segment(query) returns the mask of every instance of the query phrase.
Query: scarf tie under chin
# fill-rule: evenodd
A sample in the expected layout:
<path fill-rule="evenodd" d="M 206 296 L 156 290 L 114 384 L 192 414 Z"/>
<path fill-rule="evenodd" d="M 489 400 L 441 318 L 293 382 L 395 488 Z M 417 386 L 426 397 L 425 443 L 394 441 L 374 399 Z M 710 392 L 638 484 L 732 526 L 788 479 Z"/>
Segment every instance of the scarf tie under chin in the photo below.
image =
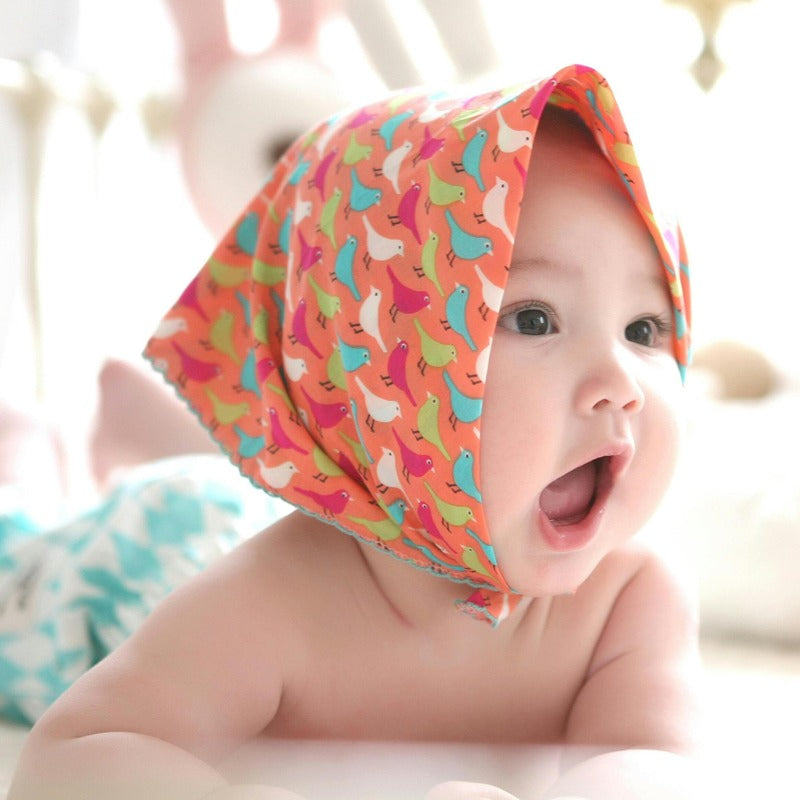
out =
<path fill-rule="evenodd" d="M 145 354 L 179 392 L 236 465 L 255 485 L 413 565 L 466 585 L 461 609 L 497 624 L 518 601 L 497 565 L 482 505 L 480 471 L 481 412 L 490 348 L 508 272 L 521 200 L 538 121 L 547 102 L 578 112 L 626 186 L 657 245 L 671 290 L 676 320 L 675 355 L 682 372 L 689 361 L 688 273 L 679 229 L 654 217 L 616 100 L 601 75 L 588 67 L 570 66 L 541 81 L 465 98 L 414 89 L 325 121 L 295 143 L 149 339 Z"/>

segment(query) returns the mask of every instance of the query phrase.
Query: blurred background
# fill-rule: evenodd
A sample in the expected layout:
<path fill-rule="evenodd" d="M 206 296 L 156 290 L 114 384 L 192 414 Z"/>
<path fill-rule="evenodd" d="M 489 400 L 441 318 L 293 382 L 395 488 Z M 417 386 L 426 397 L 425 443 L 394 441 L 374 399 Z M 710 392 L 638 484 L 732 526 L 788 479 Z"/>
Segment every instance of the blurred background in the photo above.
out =
<path fill-rule="evenodd" d="M 113 469 L 181 451 L 209 448 L 139 363 L 139 353 L 158 319 L 206 258 L 215 240 L 258 187 L 289 140 L 328 113 L 411 84 L 487 83 L 535 78 L 572 62 L 587 63 L 604 73 L 615 90 L 650 183 L 681 218 L 692 264 L 697 364 L 688 381 L 691 406 L 686 455 L 671 500 L 653 526 L 653 536 L 679 545 L 699 577 L 705 656 L 711 666 L 721 752 L 744 733 L 747 748 L 766 746 L 752 735 L 763 732 L 773 750 L 796 740 L 800 705 L 800 368 L 795 337 L 800 265 L 796 244 L 800 155 L 796 144 L 794 62 L 800 37 L 800 14 L 795 0 L 206 0 L 0 0 L 0 481 L 29 480 L 45 496 L 77 509 L 101 493 Z M 56 461 L 40 456 L 51 445 Z"/>

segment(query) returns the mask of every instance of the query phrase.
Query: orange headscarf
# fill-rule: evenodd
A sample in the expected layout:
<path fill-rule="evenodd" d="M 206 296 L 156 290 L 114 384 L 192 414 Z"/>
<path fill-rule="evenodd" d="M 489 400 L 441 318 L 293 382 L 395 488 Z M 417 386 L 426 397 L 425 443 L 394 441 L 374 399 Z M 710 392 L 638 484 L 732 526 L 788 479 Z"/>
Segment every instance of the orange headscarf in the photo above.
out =
<path fill-rule="evenodd" d="M 496 562 L 481 500 L 480 439 L 482 400 L 492 338 L 509 267 L 526 174 L 540 116 L 548 103 L 577 112 L 627 188 L 658 249 L 671 291 L 675 316 L 675 356 L 682 373 L 689 360 L 689 305 L 688 272 L 679 229 L 662 223 L 651 208 L 622 117 L 607 82 L 592 68 L 573 64 L 538 82 L 464 98 L 414 89 L 327 120 L 296 142 L 279 162 L 273 174 L 174 305 L 146 346 L 146 355 L 174 386 L 252 483 L 414 565 L 471 587 L 461 608 L 496 623 L 512 609 L 516 598 Z"/>

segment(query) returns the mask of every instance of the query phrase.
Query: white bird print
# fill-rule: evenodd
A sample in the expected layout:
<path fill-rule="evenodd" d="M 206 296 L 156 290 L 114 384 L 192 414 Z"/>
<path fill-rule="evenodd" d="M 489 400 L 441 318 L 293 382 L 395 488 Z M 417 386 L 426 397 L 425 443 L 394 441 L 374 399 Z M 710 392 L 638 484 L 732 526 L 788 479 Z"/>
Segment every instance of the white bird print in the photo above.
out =
<path fill-rule="evenodd" d="M 312 211 L 312 202 L 309 200 L 302 201 L 299 197 L 294 208 L 294 213 L 293 218 L 295 227 L 305 218 L 310 216 Z"/>
<path fill-rule="evenodd" d="M 497 176 L 495 184 L 483 197 L 482 212 L 484 219 L 502 232 L 510 242 L 513 242 L 513 235 L 508 226 L 505 216 L 505 210 L 506 200 L 508 193 L 508 183 Z"/>
<path fill-rule="evenodd" d="M 178 332 L 187 330 L 187 324 L 186 320 L 180 317 L 168 318 L 161 321 L 156 330 L 152 335 L 153 338 L 160 339 L 170 338 Z"/>
<path fill-rule="evenodd" d="M 489 358 L 492 344 L 492 339 L 490 338 L 487 345 L 477 356 L 475 364 L 476 373 L 481 382 L 486 383 L 486 379 L 488 371 Z"/>
<path fill-rule="evenodd" d="M 511 128 L 504 119 L 499 109 L 496 113 L 499 125 L 497 146 L 503 153 L 512 153 L 525 146 L 532 147 L 533 138 L 531 133 L 526 130 L 520 130 Z"/>
<path fill-rule="evenodd" d="M 294 474 L 301 472 L 292 461 L 286 461 L 274 467 L 268 467 L 259 459 L 258 461 L 259 473 L 265 484 L 271 488 L 276 489 L 283 489 L 289 484 Z"/>
<path fill-rule="evenodd" d="M 403 160 L 412 149 L 412 145 L 410 141 L 406 140 L 387 155 L 382 164 L 382 174 L 389 179 L 396 193 L 399 193 L 398 177 L 401 164 Z"/>
<path fill-rule="evenodd" d="M 379 422 L 385 423 L 390 422 L 397 417 L 401 417 L 401 409 L 399 403 L 393 400 L 388 400 L 377 395 L 370 391 L 364 384 L 360 377 L 356 376 L 355 380 L 365 399 L 366 408 L 368 413 L 368 425 L 370 419 Z"/>
<path fill-rule="evenodd" d="M 382 447 L 381 449 L 383 454 L 378 461 L 376 467 L 376 473 L 379 482 L 385 486 L 392 488 L 403 489 L 397 472 L 396 459 L 395 453 L 390 448 Z"/>
<path fill-rule="evenodd" d="M 404 252 L 402 240 L 385 237 L 377 232 L 372 226 L 367 216 L 363 215 L 362 217 L 367 234 L 367 252 L 370 259 L 378 261 L 386 261 L 396 256 L 402 256 Z"/>
<path fill-rule="evenodd" d="M 499 311 L 502 301 L 504 290 L 490 281 L 483 273 L 478 264 L 475 264 L 475 269 L 481 283 L 484 304 L 491 310 L 495 312 Z"/>
<path fill-rule="evenodd" d="M 305 360 L 302 358 L 295 358 L 285 354 L 283 360 L 284 370 L 291 381 L 296 382 L 300 380 L 303 375 L 308 373 L 308 369 Z"/>
<path fill-rule="evenodd" d="M 381 335 L 379 321 L 380 317 L 379 312 L 379 308 L 382 296 L 381 291 L 373 286 L 370 286 L 369 294 L 366 300 L 362 304 L 359 311 L 359 323 L 364 331 L 375 339 L 383 352 L 388 352 L 384 343 Z"/>

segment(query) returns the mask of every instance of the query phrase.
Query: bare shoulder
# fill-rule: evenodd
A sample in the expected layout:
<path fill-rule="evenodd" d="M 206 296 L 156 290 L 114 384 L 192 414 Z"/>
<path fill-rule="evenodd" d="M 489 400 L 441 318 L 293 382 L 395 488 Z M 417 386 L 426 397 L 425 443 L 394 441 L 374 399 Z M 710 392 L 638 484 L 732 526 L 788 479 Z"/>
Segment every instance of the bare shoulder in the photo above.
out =
<path fill-rule="evenodd" d="M 290 612 L 296 595 L 302 594 L 296 551 L 302 534 L 295 545 L 291 527 L 303 526 L 299 520 L 281 521 L 247 541 L 184 586 L 172 593 L 127 641 L 69 689 L 40 722 L 47 736 L 70 737 L 119 730 L 154 736 L 210 760 L 262 731 L 274 716 L 279 705 L 294 634 Z"/>
<path fill-rule="evenodd" d="M 569 737 L 575 741 L 688 750 L 693 746 L 698 714 L 698 679 L 699 675 L 698 618 L 694 596 L 686 579 L 657 554 L 644 548 L 631 546 L 613 554 L 600 565 L 594 579 L 602 584 L 613 599 L 592 656 L 585 681 L 570 714 Z"/>

